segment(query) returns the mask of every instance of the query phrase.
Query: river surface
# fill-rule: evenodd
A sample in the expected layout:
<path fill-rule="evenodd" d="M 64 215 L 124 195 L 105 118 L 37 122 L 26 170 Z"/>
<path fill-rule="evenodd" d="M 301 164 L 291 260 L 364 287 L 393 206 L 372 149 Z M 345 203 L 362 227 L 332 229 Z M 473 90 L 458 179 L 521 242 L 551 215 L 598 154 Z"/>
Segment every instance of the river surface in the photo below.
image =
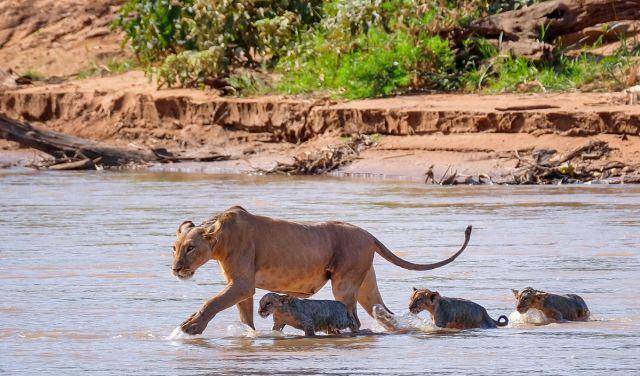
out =
<path fill-rule="evenodd" d="M 432 187 L 414 183 L 328 178 L 278 178 L 167 173 L 41 173 L 7 170 L 0 172 L 0 373 L 15 374 L 196 375 L 215 374 L 357 374 L 370 375 L 411 374 L 638 374 L 640 370 L 640 187 L 575 186 L 555 187 Z M 364 227 L 404 258 L 421 263 L 445 258 L 460 246 L 466 225 L 475 226 L 469 247 L 455 263 L 430 272 L 406 271 L 375 257 L 378 280 L 386 304 L 397 313 L 405 315 L 412 286 L 427 287 L 447 296 L 471 299 L 485 306 L 492 317 L 513 312 L 514 302 L 511 290 L 529 286 L 554 292 L 581 294 L 591 309 L 594 321 L 541 326 L 514 324 L 505 328 L 444 333 L 430 331 L 388 335 L 360 308 L 363 326 L 381 334 L 354 337 L 304 338 L 295 329 L 285 328 L 284 336 L 270 331 L 271 319 L 256 318 L 256 333 L 241 326 L 235 307 L 217 315 L 200 338 L 167 338 L 175 327 L 226 284 L 215 261 L 200 268 L 192 280 L 181 282 L 170 275 L 172 241 L 178 225 L 187 218 L 197 223 L 232 205 L 242 205 L 251 212 L 298 221 L 342 220 Z M 328 285 L 316 297 L 331 298 Z"/>

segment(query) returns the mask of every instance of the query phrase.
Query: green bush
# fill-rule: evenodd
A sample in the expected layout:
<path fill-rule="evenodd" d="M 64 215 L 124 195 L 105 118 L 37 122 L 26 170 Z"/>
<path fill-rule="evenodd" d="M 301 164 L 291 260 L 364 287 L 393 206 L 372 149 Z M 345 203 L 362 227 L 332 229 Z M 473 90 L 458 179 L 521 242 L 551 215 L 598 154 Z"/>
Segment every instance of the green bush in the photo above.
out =
<path fill-rule="evenodd" d="M 283 0 L 251 0 L 247 1 L 229 0 L 212 1 L 208 0 L 127 0 L 114 24 L 125 32 L 126 38 L 139 60 L 148 66 L 156 62 L 162 62 L 158 68 L 146 70 L 157 73 L 161 85 L 196 85 L 203 82 L 206 76 L 210 78 L 228 75 L 231 67 L 268 65 L 277 59 L 299 35 L 320 18 L 321 1 Z"/>
<path fill-rule="evenodd" d="M 198 49 L 203 50 L 212 47 L 222 47 L 225 51 L 226 58 L 241 64 L 266 62 L 276 57 L 298 38 L 301 32 L 306 31 L 309 26 L 320 19 L 319 12 L 322 2 L 318 0 L 309 1 L 295 0 L 276 0 L 268 1 L 252 0 L 248 1 L 228 0 L 213 1 L 207 0 L 194 0 L 193 7 L 193 15 L 185 18 L 190 30 L 190 38 L 195 41 Z"/>
<path fill-rule="evenodd" d="M 217 77 L 219 73 L 227 69 L 228 63 L 225 57 L 224 49 L 221 47 L 212 47 L 204 51 L 187 51 L 167 56 L 160 66 L 155 69 L 159 87 L 165 86 L 169 87 L 176 86 L 176 83 L 183 87 L 202 87 L 206 86 L 207 80 Z"/>
<path fill-rule="evenodd" d="M 610 90 L 618 90 L 624 87 L 624 79 L 632 60 L 623 52 L 616 55 L 602 58 L 584 54 L 576 58 L 561 56 L 554 62 L 539 63 L 523 58 L 515 58 L 508 56 L 496 57 L 491 64 L 470 71 L 463 78 L 463 85 L 468 91 L 485 90 L 489 92 L 548 91 L 564 91 L 577 90 L 597 83 L 597 87 L 591 89 Z"/>
<path fill-rule="evenodd" d="M 362 48 L 347 55 L 336 69 L 336 83 L 337 89 L 344 89 L 346 98 L 362 98 L 393 94 L 401 88 L 410 86 L 414 76 L 412 69 L 416 63 L 418 50 L 407 35 L 401 32 L 390 34 L 385 33 L 378 29 L 372 29 L 360 39 Z"/>
<path fill-rule="evenodd" d="M 478 17 L 501 11 L 530 5 L 541 0 L 331 0 L 327 1 L 277 0 L 127 0 L 114 24 L 125 32 L 127 39 L 146 71 L 156 75 L 160 86 L 202 87 L 226 78 L 239 94 L 262 93 L 271 90 L 292 94 L 305 93 L 324 93 L 345 98 L 365 98 L 428 90 L 451 91 L 455 90 L 500 92 L 511 91 L 573 90 L 601 81 L 610 87 L 619 87 L 629 64 L 624 54 L 602 59 L 588 56 L 586 51 L 580 58 L 568 58 L 559 53 L 552 62 L 536 63 L 525 59 L 499 55 L 496 46 L 472 36 L 455 46 L 447 38 L 451 29 L 459 29 Z"/>
<path fill-rule="evenodd" d="M 417 1 L 399 0 L 381 1 L 369 0 L 349 1 L 340 0 L 327 3 L 324 8 L 325 16 L 317 27 L 297 44 L 280 62 L 276 69 L 284 76 L 277 88 L 291 94 L 324 91 L 349 98 L 384 96 L 408 90 L 437 89 L 450 89 L 456 86 L 452 75 L 455 64 L 454 54 L 448 41 L 434 35 L 436 30 L 453 21 L 448 13 L 449 9 L 438 9 L 434 1 Z"/>
<path fill-rule="evenodd" d="M 160 61 L 169 54 L 192 49 L 196 46 L 188 37 L 189 30 L 184 18 L 191 14 L 192 0 L 128 0 L 121 9 L 118 18 L 113 22 L 113 27 L 123 30 L 126 35 L 123 43 L 129 43 L 137 58 L 144 64 Z"/>

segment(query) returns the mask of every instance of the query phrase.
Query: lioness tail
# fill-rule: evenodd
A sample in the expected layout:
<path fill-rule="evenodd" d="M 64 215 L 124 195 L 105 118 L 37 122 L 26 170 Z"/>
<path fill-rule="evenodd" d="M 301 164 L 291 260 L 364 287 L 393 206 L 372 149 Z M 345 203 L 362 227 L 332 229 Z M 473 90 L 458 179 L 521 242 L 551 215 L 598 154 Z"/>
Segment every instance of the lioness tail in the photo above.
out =
<path fill-rule="evenodd" d="M 469 241 L 472 228 L 472 226 L 467 226 L 465 233 L 465 240 L 460 250 L 448 258 L 439 262 L 428 264 L 417 264 L 404 260 L 393 253 L 377 239 L 374 237 L 377 247 L 376 252 L 385 259 L 397 266 L 410 270 L 422 271 L 435 269 L 448 264 L 455 260 L 465 249 Z"/>

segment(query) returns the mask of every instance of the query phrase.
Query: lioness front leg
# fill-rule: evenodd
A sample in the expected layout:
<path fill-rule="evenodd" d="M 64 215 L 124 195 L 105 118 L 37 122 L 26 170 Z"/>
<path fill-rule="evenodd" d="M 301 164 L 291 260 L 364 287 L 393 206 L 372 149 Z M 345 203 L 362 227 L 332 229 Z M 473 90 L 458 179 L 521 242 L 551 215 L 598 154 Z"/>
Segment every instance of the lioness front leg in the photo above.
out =
<path fill-rule="evenodd" d="M 190 335 L 201 334 L 204 330 L 209 322 L 217 313 L 249 298 L 256 292 L 253 284 L 234 282 L 227 285 L 223 291 L 219 294 L 205 303 L 200 309 L 181 324 L 182 331 Z"/>
<path fill-rule="evenodd" d="M 255 330 L 253 318 L 253 296 L 238 303 L 237 302 L 237 306 L 239 313 L 242 324 L 243 323 Z"/>

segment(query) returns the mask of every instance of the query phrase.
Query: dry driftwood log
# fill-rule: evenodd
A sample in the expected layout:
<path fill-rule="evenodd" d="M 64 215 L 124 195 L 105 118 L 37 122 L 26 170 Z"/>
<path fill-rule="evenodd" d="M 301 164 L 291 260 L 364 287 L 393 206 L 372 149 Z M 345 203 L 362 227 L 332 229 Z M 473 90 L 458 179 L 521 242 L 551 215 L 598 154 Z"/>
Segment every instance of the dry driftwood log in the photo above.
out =
<path fill-rule="evenodd" d="M 591 141 L 586 144 L 572 150 L 565 154 L 558 154 L 556 150 L 550 149 L 542 149 L 533 151 L 529 156 L 523 157 L 516 150 L 515 155 L 518 161 L 517 169 L 506 178 L 498 182 L 504 184 L 557 184 L 586 182 L 607 183 L 632 183 L 637 181 L 639 177 L 637 168 L 618 161 L 613 161 L 606 163 L 593 163 L 609 155 L 612 150 L 605 141 Z"/>
<path fill-rule="evenodd" d="M 527 7 L 522 9 L 500 13 L 483 18 L 472 23 L 469 28 L 474 33 L 490 39 L 502 39 L 502 50 L 510 52 L 514 55 L 538 59 L 548 57 L 554 48 L 552 44 L 559 36 L 575 33 L 594 25 L 615 21 L 640 19 L 640 0 L 552 0 Z"/>
<path fill-rule="evenodd" d="M 640 184 L 640 166 L 631 166 L 619 161 L 610 161 L 605 163 L 604 158 L 609 156 L 612 150 L 606 142 L 597 140 L 589 142 L 564 154 L 559 153 L 553 149 L 538 149 L 514 150 L 513 155 L 517 161 L 515 170 L 504 176 L 493 178 L 486 174 L 470 175 L 460 174 L 449 166 L 439 180 L 434 178 L 433 164 L 425 174 L 425 184 L 454 185 L 497 184 L 506 185 L 553 184 L 599 183 L 604 184 Z"/>
<path fill-rule="evenodd" d="M 95 169 L 98 163 L 107 167 L 154 162 L 208 161 L 229 159 L 229 155 L 223 155 L 210 151 L 203 155 L 189 156 L 185 157 L 173 155 L 165 149 L 152 149 L 144 150 L 131 148 L 111 146 L 103 143 L 85 139 L 49 130 L 9 118 L 0 113 L 0 137 L 18 143 L 22 146 L 39 150 L 52 156 L 54 160 L 45 162 L 40 166 L 55 170 L 86 169 Z"/>
<path fill-rule="evenodd" d="M 375 143 L 370 136 L 359 134 L 353 135 L 347 143 L 339 145 L 330 145 L 324 148 L 309 153 L 302 158 L 294 157 L 292 163 L 277 162 L 275 166 L 269 169 L 254 168 L 255 172 L 262 174 L 306 175 L 319 175 L 327 173 L 351 162 L 358 158 L 359 153 L 363 150 L 374 145 Z"/>

